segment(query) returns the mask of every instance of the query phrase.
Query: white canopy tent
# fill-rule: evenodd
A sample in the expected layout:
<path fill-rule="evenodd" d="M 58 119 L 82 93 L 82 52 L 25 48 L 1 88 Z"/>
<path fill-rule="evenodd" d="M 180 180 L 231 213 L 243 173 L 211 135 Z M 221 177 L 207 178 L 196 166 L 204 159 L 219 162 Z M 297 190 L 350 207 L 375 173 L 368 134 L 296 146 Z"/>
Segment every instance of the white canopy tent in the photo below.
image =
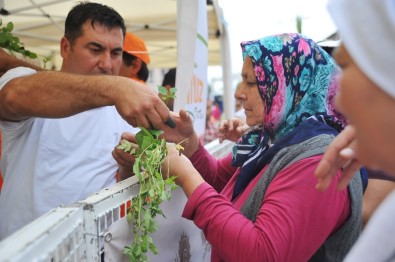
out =
<path fill-rule="evenodd" d="M 112 7 L 120 13 L 125 20 L 127 26 L 127 30 L 133 32 L 145 40 L 152 59 L 150 67 L 168 68 L 176 65 L 177 57 L 176 29 L 177 17 L 177 3 L 173 0 L 124 0 L 120 1 L 108 0 L 99 0 L 95 1 Z M 11 20 L 14 25 L 14 29 L 13 33 L 18 36 L 28 49 L 43 55 L 47 55 L 52 54 L 57 55 L 59 52 L 59 43 L 64 31 L 64 21 L 68 12 L 78 1 L 72 0 L 0 0 L 1 10 L 1 18 L 4 24 Z M 220 47 L 219 34 L 220 30 L 216 12 L 214 5 L 207 5 L 209 25 L 210 64 L 220 65 Z"/>

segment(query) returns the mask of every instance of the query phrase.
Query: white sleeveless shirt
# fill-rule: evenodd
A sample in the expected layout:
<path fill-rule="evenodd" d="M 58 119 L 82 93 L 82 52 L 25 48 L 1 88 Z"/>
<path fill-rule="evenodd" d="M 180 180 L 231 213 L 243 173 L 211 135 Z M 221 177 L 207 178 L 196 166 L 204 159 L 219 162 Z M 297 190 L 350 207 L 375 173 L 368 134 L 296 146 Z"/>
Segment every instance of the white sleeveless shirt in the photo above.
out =
<path fill-rule="evenodd" d="M 2 153 L 1 166 L 4 182 L 0 197 L 0 239 L 4 238 L 51 209 L 63 205 L 71 204 L 85 198 L 91 194 L 115 183 L 118 166 L 111 153 L 114 148 L 119 142 L 121 134 L 126 131 L 135 133 L 136 129 L 126 123 L 117 112 L 114 106 L 107 106 L 83 112 L 70 117 L 57 119 L 33 118 L 18 122 L 0 121 L 0 128 L 2 132 Z M 0 89 L 11 79 L 36 73 L 33 69 L 19 67 L 9 71 L 0 78 Z"/>

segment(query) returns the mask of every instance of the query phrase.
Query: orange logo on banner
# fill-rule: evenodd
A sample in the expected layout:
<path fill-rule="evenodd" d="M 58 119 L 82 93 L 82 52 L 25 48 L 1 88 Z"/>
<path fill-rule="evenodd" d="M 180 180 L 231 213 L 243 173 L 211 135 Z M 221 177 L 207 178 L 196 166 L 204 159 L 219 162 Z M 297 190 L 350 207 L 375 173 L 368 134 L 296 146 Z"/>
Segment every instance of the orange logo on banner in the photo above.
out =
<path fill-rule="evenodd" d="M 195 75 L 193 75 L 191 81 L 191 85 L 190 89 L 188 93 L 187 104 L 198 103 L 202 103 L 203 101 L 203 97 L 202 99 L 203 92 L 204 82 Z"/>

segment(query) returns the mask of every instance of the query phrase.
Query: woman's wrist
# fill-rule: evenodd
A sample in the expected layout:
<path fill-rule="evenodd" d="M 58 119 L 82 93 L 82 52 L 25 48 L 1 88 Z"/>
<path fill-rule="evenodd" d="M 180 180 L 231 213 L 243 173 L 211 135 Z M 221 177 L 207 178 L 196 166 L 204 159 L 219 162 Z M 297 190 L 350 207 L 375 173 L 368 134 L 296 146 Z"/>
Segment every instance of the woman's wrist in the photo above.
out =
<path fill-rule="evenodd" d="M 178 185 L 183 188 L 183 190 L 187 198 L 195 191 L 198 186 L 205 182 L 204 180 L 198 172 L 194 169 L 190 171 L 191 173 L 187 175 L 184 175 L 183 180 L 178 181 Z"/>
<path fill-rule="evenodd" d="M 185 144 L 183 153 L 188 159 L 192 157 L 195 152 L 199 149 L 200 141 L 195 131 L 194 134 L 194 135 L 187 140 L 189 141 Z"/>

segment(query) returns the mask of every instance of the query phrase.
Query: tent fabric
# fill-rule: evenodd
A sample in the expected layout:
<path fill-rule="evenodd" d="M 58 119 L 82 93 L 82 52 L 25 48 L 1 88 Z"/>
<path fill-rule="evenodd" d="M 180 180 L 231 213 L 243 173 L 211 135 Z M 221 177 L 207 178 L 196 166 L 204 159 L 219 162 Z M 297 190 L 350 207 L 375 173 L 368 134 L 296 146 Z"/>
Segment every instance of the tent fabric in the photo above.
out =
<path fill-rule="evenodd" d="M 176 33 L 177 23 L 177 0 L 139 0 L 127 1 L 105 0 L 96 0 L 95 2 L 101 3 L 110 6 L 116 10 L 122 15 L 126 22 L 127 30 L 142 38 L 145 42 L 151 58 L 150 64 L 150 68 L 168 68 L 175 67 L 177 63 L 177 37 Z M 18 36 L 27 49 L 43 56 L 53 55 L 56 68 L 59 68 L 61 60 L 59 53 L 59 45 L 64 29 L 64 21 L 69 10 L 80 1 L 70 0 L 0 0 L 1 16 L 3 25 L 10 21 L 14 24 L 13 34 Z M 219 34 L 220 30 L 219 27 L 217 14 L 213 5 L 207 5 L 208 26 L 209 42 L 208 40 L 209 52 L 209 65 L 221 65 L 221 56 Z"/>

